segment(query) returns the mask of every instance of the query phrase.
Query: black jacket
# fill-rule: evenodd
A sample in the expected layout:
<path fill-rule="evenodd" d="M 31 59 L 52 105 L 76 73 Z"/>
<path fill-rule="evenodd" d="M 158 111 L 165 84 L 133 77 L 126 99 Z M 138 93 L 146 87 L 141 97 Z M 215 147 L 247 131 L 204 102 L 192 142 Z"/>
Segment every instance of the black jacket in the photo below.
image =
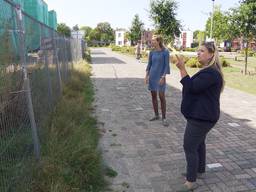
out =
<path fill-rule="evenodd" d="M 186 76 L 180 81 L 183 86 L 182 93 L 182 98 L 181 111 L 183 115 L 184 115 L 186 119 L 193 119 L 206 121 L 215 122 L 219 119 L 220 111 L 220 96 L 223 80 L 219 72 L 211 67 L 209 67 L 200 71 L 193 76 L 192 77 Z"/>

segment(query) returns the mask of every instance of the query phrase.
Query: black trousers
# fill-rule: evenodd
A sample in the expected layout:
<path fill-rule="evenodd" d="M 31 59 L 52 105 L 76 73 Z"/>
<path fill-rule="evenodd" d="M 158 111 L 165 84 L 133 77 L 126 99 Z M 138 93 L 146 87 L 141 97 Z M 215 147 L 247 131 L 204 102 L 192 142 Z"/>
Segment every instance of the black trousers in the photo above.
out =
<path fill-rule="evenodd" d="M 201 121 L 192 119 L 188 119 L 185 131 L 184 138 L 184 143 L 183 145 L 185 153 L 187 164 L 187 181 L 191 182 L 195 182 L 197 177 L 197 173 L 204 173 L 206 168 L 206 148 L 205 141 L 207 133 L 208 133 L 215 124 L 215 123 L 205 121 Z"/>

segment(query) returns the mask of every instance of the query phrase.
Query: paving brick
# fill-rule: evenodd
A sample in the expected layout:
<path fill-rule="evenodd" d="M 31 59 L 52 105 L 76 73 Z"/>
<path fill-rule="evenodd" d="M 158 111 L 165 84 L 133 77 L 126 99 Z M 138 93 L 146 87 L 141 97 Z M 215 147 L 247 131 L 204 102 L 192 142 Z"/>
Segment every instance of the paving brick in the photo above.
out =
<path fill-rule="evenodd" d="M 117 177 L 113 178 L 112 185 L 122 190 L 122 183 L 129 183 L 129 188 L 125 192 L 168 192 L 175 191 L 176 187 L 184 182 L 184 178 L 180 177 L 180 173 L 184 171 L 186 166 L 185 157 L 183 149 L 183 137 L 186 123 L 180 111 L 181 95 L 181 87 L 179 73 L 173 69 L 171 75 L 167 76 L 167 90 L 166 94 L 167 108 L 167 118 L 170 124 L 168 127 L 163 127 L 161 121 L 150 122 L 149 119 L 153 114 L 150 94 L 143 82 L 146 64 L 138 64 L 134 58 L 111 52 L 109 49 L 92 49 L 92 62 L 96 61 L 97 65 L 92 65 L 93 71 L 93 82 L 95 89 L 95 115 L 100 123 L 99 128 L 105 130 L 100 141 L 100 147 L 103 153 L 105 164 L 112 166 L 119 173 Z M 216 169 L 207 169 L 206 178 L 198 181 L 200 186 L 196 192 L 219 191 L 227 192 L 248 191 L 256 191 L 256 109 L 256 96 L 248 94 L 226 87 L 221 96 L 221 114 L 220 119 L 216 125 L 210 132 L 207 137 L 207 163 L 220 163 L 223 167 Z M 237 101 L 248 101 L 250 102 L 241 104 Z M 101 57 L 102 64 L 95 57 Z M 94 54 L 98 52 L 103 52 L 104 54 Z M 238 124 L 240 126 L 229 126 Z M 112 134 L 116 134 L 115 138 Z M 119 60 L 123 62 L 118 63 Z"/>

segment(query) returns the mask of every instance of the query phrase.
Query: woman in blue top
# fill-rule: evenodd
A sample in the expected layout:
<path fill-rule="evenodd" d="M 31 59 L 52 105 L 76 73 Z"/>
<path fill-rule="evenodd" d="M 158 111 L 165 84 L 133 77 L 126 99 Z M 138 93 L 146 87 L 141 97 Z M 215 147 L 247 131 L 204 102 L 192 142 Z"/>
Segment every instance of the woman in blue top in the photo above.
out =
<path fill-rule="evenodd" d="M 152 101 L 155 116 L 149 120 L 151 121 L 158 120 L 159 118 L 158 105 L 157 94 L 158 92 L 161 104 L 162 120 L 164 126 L 168 126 L 168 122 L 166 120 L 166 101 L 165 97 L 166 81 L 166 74 L 170 74 L 169 57 L 169 52 L 163 45 L 163 40 L 161 36 L 155 35 L 152 38 L 152 44 L 154 48 L 155 49 L 151 51 L 149 55 L 149 59 L 146 71 L 145 83 L 148 84 L 148 89 L 151 91 Z"/>
<path fill-rule="evenodd" d="M 193 191 L 197 186 L 195 182 L 197 178 L 202 177 L 205 172 L 206 164 L 206 149 L 205 140 L 208 133 L 218 121 L 220 113 L 220 95 L 224 85 L 224 81 L 218 54 L 218 50 L 213 42 L 207 42 L 202 44 L 198 51 L 198 60 L 204 67 L 197 73 L 191 77 L 187 73 L 183 60 L 177 56 L 178 61 L 177 61 L 176 65 L 180 71 L 181 79 L 181 84 L 183 85 L 181 111 L 184 116 L 187 120 L 187 123 L 184 135 L 184 141 L 183 145 L 187 163 L 186 173 L 182 174 L 186 177 L 186 181 L 179 191 L 180 192 Z"/>

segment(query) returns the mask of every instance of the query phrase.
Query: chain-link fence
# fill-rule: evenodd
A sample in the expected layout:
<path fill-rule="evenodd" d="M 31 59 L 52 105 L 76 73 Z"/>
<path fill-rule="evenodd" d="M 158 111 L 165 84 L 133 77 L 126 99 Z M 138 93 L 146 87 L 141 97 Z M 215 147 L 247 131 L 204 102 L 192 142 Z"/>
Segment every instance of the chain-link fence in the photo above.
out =
<path fill-rule="evenodd" d="M 62 91 L 62 84 L 68 80 L 70 72 L 74 63 L 82 58 L 84 46 L 82 42 L 75 39 L 71 39 L 58 35 L 56 31 L 39 22 L 20 10 L 19 6 L 10 0 L 0 0 L 0 192 L 19 191 L 29 188 L 32 174 L 28 168 L 35 159 L 40 159 L 40 137 L 43 131 L 44 125 L 48 117 L 61 95 Z"/>

